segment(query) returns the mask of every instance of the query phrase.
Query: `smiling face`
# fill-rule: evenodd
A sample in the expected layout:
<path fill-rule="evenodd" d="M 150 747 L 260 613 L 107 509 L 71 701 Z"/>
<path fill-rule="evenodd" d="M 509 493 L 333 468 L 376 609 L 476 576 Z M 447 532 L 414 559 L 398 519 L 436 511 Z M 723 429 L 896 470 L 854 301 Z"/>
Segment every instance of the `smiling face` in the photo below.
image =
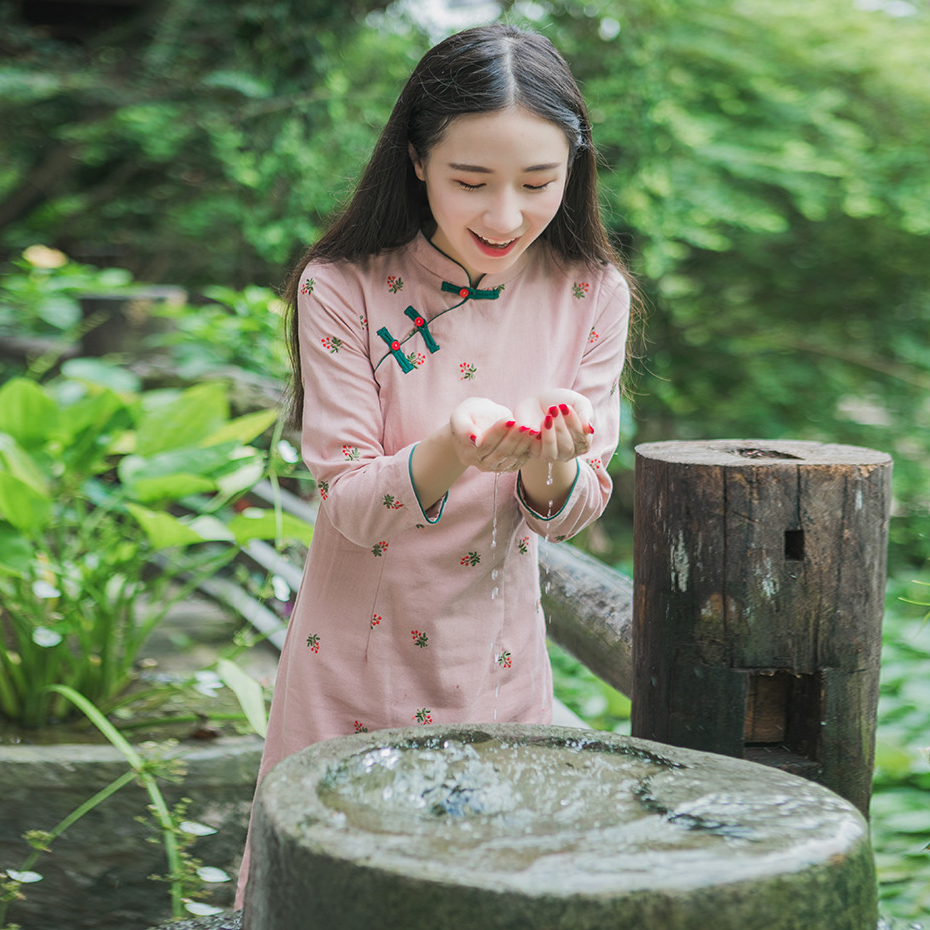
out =
<path fill-rule="evenodd" d="M 425 183 L 430 208 L 436 225 L 432 243 L 464 267 L 474 284 L 482 275 L 498 273 L 512 267 L 549 224 L 560 207 L 567 178 L 569 149 L 567 138 L 556 124 L 518 108 L 488 113 L 469 114 L 454 118 L 441 139 L 423 160 L 410 150 L 417 177 Z"/>

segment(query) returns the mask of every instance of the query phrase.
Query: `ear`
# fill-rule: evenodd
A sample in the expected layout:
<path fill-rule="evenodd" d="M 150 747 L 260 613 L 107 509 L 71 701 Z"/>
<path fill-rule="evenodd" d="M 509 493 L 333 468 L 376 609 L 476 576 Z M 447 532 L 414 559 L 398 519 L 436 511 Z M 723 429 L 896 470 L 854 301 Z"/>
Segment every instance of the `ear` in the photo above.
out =
<path fill-rule="evenodd" d="M 408 152 L 414 168 L 416 175 L 420 181 L 425 181 L 425 174 L 422 160 L 411 143 L 408 143 Z"/>

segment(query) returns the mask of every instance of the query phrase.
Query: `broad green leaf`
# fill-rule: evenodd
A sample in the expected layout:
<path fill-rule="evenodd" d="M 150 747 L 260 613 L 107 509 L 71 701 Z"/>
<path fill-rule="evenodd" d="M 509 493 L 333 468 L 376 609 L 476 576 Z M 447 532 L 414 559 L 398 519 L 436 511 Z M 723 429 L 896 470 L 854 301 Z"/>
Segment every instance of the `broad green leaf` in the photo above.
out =
<path fill-rule="evenodd" d="M 262 510 L 254 508 L 242 513 L 231 520 L 229 526 L 235 536 L 237 542 L 240 546 L 253 539 L 276 539 L 280 533 L 280 538 L 294 540 L 309 544 L 313 535 L 313 526 L 287 513 L 276 514 L 274 510 Z"/>
<path fill-rule="evenodd" d="M 192 527 L 170 514 L 152 511 L 138 505 L 130 503 L 126 507 L 139 523 L 154 547 L 159 550 L 179 546 L 184 546 L 204 542 L 208 537 L 202 535 Z"/>
<path fill-rule="evenodd" d="M 0 573 L 21 575 L 27 571 L 34 561 L 35 553 L 34 547 L 18 530 L 8 523 L 0 521 Z"/>
<path fill-rule="evenodd" d="M 12 436 L 0 432 L 0 472 L 5 472 L 19 479 L 44 496 L 48 496 L 48 487 L 46 479 L 33 458 L 21 448 Z"/>
<path fill-rule="evenodd" d="M 231 441 L 237 441 L 244 444 L 251 442 L 274 424 L 278 416 L 278 410 L 271 409 L 253 412 L 230 421 L 200 443 L 204 446 L 210 446 Z"/>
<path fill-rule="evenodd" d="M 9 473 L 3 472 L 0 475 L 0 516 L 18 529 L 28 534 L 36 534 L 45 529 L 51 520 L 52 511 L 51 502 L 45 494 L 40 493 L 27 483 Z"/>
<path fill-rule="evenodd" d="M 267 735 L 267 715 L 264 696 L 261 685 L 253 678 L 231 661 L 224 659 L 220 659 L 217 664 L 217 672 L 222 680 L 235 694 L 249 722 L 255 731 L 263 738 Z"/>
<path fill-rule="evenodd" d="M 209 382 L 186 390 L 171 402 L 146 411 L 138 424 L 136 450 L 139 455 L 150 456 L 161 452 L 199 445 L 209 436 L 217 431 L 228 420 L 228 405 L 226 387 L 218 382 Z"/>
<path fill-rule="evenodd" d="M 0 389 L 0 432 L 9 433 L 21 446 L 28 447 L 43 443 L 56 428 L 58 417 L 58 409 L 54 400 L 35 382 L 22 378 L 14 378 L 4 384 Z"/>
<path fill-rule="evenodd" d="M 122 365 L 91 357 L 69 359 L 62 366 L 62 372 L 66 377 L 87 384 L 107 388 L 119 394 L 128 394 L 137 393 L 142 386 L 139 377 Z"/>
<path fill-rule="evenodd" d="M 175 500 L 192 495 L 213 492 L 217 487 L 216 482 L 208 477 L 183 473 L 176 473 L 169 476 L 137 479 L 127 486 L 132 497 L 142 503 L 152 503 Z"/>
<path fill-rule="evenodd" d="M 233 470 L 218 477 L 216 483 L 220 492 L 227 496 L 231 497 L 252 487 L 260 480 L 264 473 L 264 463 L 260 457 L 252 457 L 241 460 L 241 464 Z"/>

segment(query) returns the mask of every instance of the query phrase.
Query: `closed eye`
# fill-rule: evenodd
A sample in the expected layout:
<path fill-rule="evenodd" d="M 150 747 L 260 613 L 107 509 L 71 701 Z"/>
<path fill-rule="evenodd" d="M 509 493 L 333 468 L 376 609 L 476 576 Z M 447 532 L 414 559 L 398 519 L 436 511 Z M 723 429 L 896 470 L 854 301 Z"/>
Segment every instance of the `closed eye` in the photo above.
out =
<path fill-rule="evenodd" d="M 476 190 L 484 186 L 483 184 L 469 184 L 466 182 L 460 180 L 456 182 L 458 186 L 462 189 L 471 191 Z"/>
<path fill-rule="evenodd" d="M 545 183 L 540 185 L 523 185 L 527 190 L 534 191 L 542 191 L 546 189 L 554 182 L 549 181 Z"/>

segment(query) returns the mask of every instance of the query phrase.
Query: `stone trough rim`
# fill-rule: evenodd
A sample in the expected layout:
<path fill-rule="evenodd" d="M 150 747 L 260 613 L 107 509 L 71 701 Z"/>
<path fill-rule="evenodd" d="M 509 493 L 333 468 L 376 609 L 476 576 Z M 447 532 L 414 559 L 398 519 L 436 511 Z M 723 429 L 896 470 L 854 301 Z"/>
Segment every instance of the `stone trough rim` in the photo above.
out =
<path fill-rule="evenodd" d="M 379 748 L 415 748 L 429 742 L 439 746 L 443 740 L 474 740 L 485 735 L 506 742 L 533 742 L 558 746 L 570 741 L 589 746 L 599 744 L 608 750 L 631 750 L 651 756 L 655 760 L 679 767 L 715 760 L 733 769 L 755 774 L 786 785 L 798 784 L 810 795 L 820 796 L 843 815 L 843 823 L 856 826 L 835 839 L 834 849 L 819 849 L 819 857 L 799 859 L 789 868 L 786 864 L 754 877 L 744 876 L 684 889 L 653 884 L 635 888 L 623 887 L 622 877 L 613 888 L 598 890 L 545 888 L 535 894 L 536 901 L 551 901 L 556 907 L 613 906 L 610 902 L 622 895 L 628 906 L 635 909 L 639 900 L 666 898 L 670 907 L 680 907 L 689 896 L 713 897 L 727 887 L 738 893 L 741 886 L 776 885 L 797 874 L 814 884 L 831 881 L 830 876 L 851 856 L 865 863 L 858 874 L 864 875 L 871 861 L 867 824 L 855 807 L 825 787 L 757 763 L 606 732 L 540 725 L 500 724 L 436 724 L 359 734 L 320 743 L 282 763 L 278 779 L 312 759 L 311 767 L 305 771 L 305 779 L 314 784 L 337 763 Z M 533 901 L 534 893 L 505 879 L 488 879 L 487 874 L 469 874 L 465 885 L 457 884 L 450 873 L 429 869 L 412 878 L 408 862 L 360 855 L 359 844 L 351 838 L 346 848 L 327 842 L 326 831 L 332 829 L 324 824 L 318 833 L 307 841 L 308 858 L 324 856 L 367 877 L 366 882 L 396 881 L 405 886 L 431 887 L 437 895 L 453 889 L 458 895 L 484 894 Z M 275 790 L 276 772 L 271 772 L 258 795 Z M 332 813 L 314 791 L 313 803 Z M 312 835 L 320 824 L 314 823 L 308 830 Z M 768 925 L 791 927 L 796 925 L 776 923 Z M 300 835 L 296 825 L 292 837 Z M 374 835 L 360 831 L 366 838 Z"/>

